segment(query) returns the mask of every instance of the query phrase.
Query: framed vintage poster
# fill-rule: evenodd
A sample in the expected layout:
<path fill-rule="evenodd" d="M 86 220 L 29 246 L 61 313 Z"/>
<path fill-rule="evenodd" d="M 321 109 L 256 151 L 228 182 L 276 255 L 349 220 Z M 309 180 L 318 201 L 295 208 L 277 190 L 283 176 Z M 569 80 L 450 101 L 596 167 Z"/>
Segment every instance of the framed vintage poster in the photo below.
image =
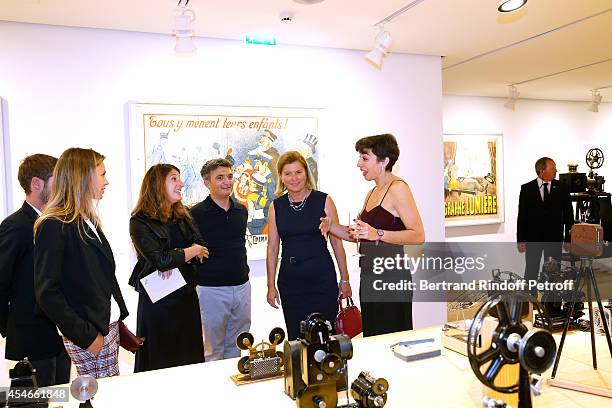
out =
<path fill-rule="evenodd" d="M 317 182 L 318 176 L 318 135 L 320 109 L 166 104 L 129 103 L 129 138 L 132 209 L 138 197 L 141 182 L 146 171 L 151 165 L 159 163 L 170 163 L 179 168 L 184 185 L 183 202 L 189 207 L 203 200 L 209 194 L 200 175 L 201 166 L 208 160 L 221 157 L 228 159 L 234 165 L 234 187 L 233 198 L 248 209 L 247 240 L 247 251 L 249 259 L 265 259 L 267 245 L 268 211 L 275 194 L 278 179 L 276 166 L 279 156 L 288 150 L 297 150 L 304 156 Z"/>
<path fill-rule="evenodd" d="M 445 226 L 462 226 L 500 223 L 504 222 L 503 203 L 503 147 L 501 134 L 444 134 L 443 138 L 444 160 L 444 192 Z"/>

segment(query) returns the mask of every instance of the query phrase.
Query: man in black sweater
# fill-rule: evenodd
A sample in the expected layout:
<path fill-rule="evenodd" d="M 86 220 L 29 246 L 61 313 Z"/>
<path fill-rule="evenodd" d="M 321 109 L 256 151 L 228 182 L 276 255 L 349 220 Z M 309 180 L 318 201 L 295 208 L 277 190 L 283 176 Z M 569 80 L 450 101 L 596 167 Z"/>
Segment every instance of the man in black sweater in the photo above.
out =
<path fill-rule="evenodd" d="M 210 193 L 206 199 L 193 207 L 191 212 L 209 250 L 209 259 L 198 267 L 198 291 L 205 344 L 205 361 L 210 361 L 241 356 L 236 344 L 236 338 L 241 332 L 249 331 L 251 320 L 251 291 L 245 241 L 248 214 L 247 209 L 230 197 L 233 191 L 233 176 L 231 164 L 228 160 L 219 158 L 207 161 L 201 169 L 201 176 Z"/>
<path fill-rule="evenodd" d="M 33 250 L 34 246 L 33 231 L 34 222 L 44 208 L 49 197 L 53 176 L 51 175 L 58 159 L 44 154 L 35 154 L 25 158 L 19 167 L 18 176 L 19 182 L 27 196 L 21 208 L 6 218 L 0 225 L 0 333 L 6 340 L 5 359 L 18 361 L 27 357 L 37 371 L 37 381 L 39 386 L 47 386 L 69 382 L 71 364 L 55 325 L 48 318 L 35 314 L 35 303 L 33 261 Z"/>

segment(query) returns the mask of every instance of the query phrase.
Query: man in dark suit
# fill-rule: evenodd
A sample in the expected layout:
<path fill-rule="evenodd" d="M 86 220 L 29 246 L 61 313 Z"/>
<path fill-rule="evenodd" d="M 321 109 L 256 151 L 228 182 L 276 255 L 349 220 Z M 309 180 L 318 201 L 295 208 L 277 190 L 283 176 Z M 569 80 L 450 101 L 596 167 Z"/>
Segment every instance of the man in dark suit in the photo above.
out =
<path fill-rule="evenodd" d="M 546 261 L 551 257 L 557 260 L 561 259 L 562 243 L 565 249 L 569 251 L 570 229 L 574 222 L 569 190 L 555 178 L 557 171 L 555 162 L 546 156 L 536 160 L 535 167 L 537 178 L 521 186 L 517 224 L 517 241 L 518 251 L 525 254 L 526 259 L 525 280 L 537 280 L 539 275 L 541 258 L 543 253 Z"/>
<path fill-rule="evenodd" d="M 6 218 L 0 225 L 0 334 L 6 338 L 5 358 L 9 360 L 20 360 L 27 357 L 37 371 L 38 386 L 43 386 L 68 383 L 70 375 L 70 360 L 65 350 L 61 339 L 54 324 L 46 318 L 35 314 L 35 297 L 33 283 L 33 226 L 36 219 L 45 206 L 48 199 L 52 182 L 52 171 L 58 159 L 42 154 L 35 154 L 25 158 L 19 168 L 18 179 L 26 194 L 26 198 L 21 208 Z"/>

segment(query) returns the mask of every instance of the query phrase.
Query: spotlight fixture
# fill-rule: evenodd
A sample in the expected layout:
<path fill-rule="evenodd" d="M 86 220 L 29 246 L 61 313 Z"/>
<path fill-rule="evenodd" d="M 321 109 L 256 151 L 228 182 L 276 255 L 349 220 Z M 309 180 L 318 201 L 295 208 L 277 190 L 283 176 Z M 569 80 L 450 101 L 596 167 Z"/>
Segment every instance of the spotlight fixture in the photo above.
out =
<path fill-rule="evenodd" d="M 323 2 L 325 0 L 294 0 L 294 2 L 307 5 L 315 4 Z"/>
<path fill-rule="evenodd" d="M 602 96 L 600 93 L 598 89 L 596 89 L 591 91 L 592 93 L 592 99 L 591 103 L 587 109 L 588 111 L 595 112 L 599 112 L 598 107 L 602 100 Z"/>
<path fill-rule="evenodd" d="M 391 45 L 393 40 L 389 32 L 385 31 L 382 26 L 380 32 L 376 38 L 376 45 L 374 49 L 366 54 L 365 59 L 379 69 L 381 68 L 383 58 L 386 56 Z"/>
<path fill-rule="evenodd" d="M 196 17 L 193 9 L 187 8 L 190 0 L 186 0 L 183 5 L 183 0 L 179 0 L 174 19 L 174 27 L 173 34 L 176 39 L 175 49 L 175 54 L 180 56 L 195 55 L 197 48 L 193 40 L 193 23 Z"/>
<path fill-rule="evenodd" d="M 514 85 L 509 85 L 509 95 L 507 100 L 504 105 L 504 107 L 510 110 L 514 111 L 516 102 L 520 94 L 520 93 Z"/>
<path fill-rule="evenodd" d="M 517 10 L 522 7 L 527 3 L 527 0 L 502 0 L 499 5 L 498 7 L 498 11 L 504 13 L 511 12 Z"/>

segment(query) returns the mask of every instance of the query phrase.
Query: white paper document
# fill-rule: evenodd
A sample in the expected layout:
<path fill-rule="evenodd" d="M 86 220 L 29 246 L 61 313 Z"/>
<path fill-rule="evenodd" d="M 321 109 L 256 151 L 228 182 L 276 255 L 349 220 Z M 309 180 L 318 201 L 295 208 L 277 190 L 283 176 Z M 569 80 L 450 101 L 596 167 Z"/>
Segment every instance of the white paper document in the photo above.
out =
<path fill-rule="evenodd" d="M 169 278 L 163 280 L 158 271 L 156 271 L 140 279 L 141 282 L 151 300 L 154 303 L 187 284 L 179 270 L 176 268 L 171 270 L 171 274 Z"/>

